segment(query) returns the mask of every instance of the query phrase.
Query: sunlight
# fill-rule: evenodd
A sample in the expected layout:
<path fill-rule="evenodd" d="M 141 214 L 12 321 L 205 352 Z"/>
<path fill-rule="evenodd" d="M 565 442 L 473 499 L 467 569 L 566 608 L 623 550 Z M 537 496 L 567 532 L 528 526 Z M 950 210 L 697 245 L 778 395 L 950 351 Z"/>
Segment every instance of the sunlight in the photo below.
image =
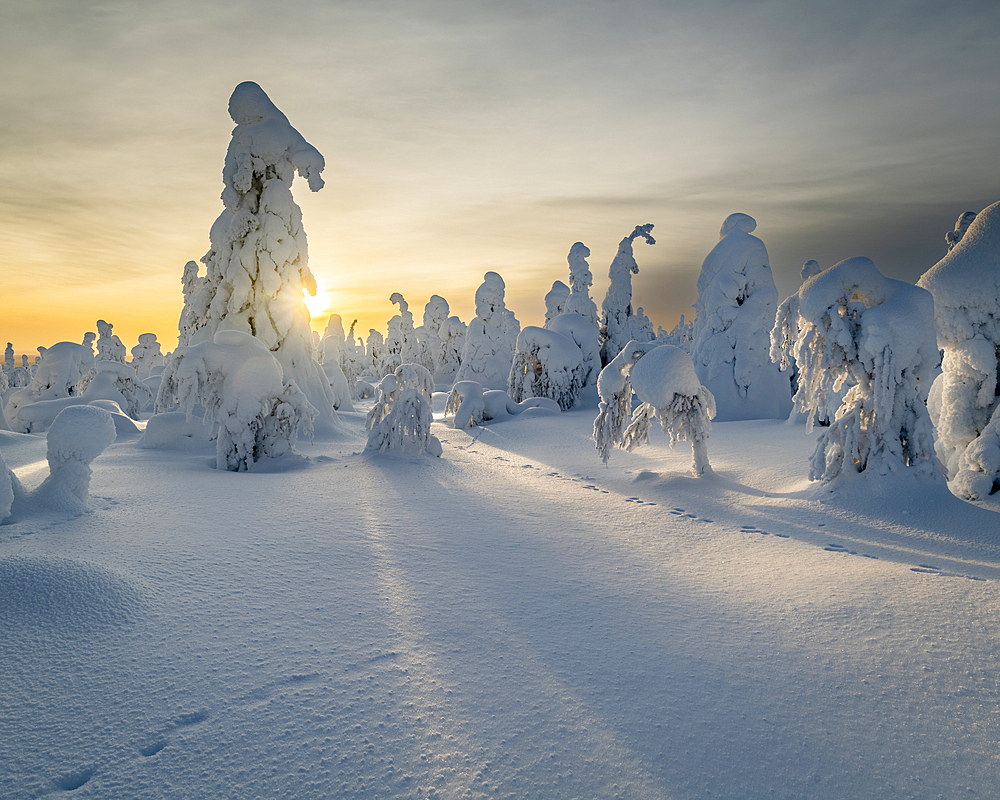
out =
<path fill-rule="evenodd" d="M 303 298 L 312 319 L 330 314 L 329 307 L 329 293 L 319 288 L 314 296 L 309 295 L 307 290 L 303 289 Z"/>

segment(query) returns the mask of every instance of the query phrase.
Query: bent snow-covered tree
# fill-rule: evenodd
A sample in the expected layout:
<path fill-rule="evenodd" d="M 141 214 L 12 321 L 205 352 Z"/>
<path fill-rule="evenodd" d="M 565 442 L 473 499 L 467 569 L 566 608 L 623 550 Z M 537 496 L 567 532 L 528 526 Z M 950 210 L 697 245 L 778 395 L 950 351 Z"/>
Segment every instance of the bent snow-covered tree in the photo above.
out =
<path fill-rule="evenodd" d="M 828 483 L 852 473 L 883 475 L 908 467 L 920 475 L 933 476 L 940 474 L 933 443 L 933 427 L 925 404 L 938 359 L 933 325 L 934 305 L 929 291 L 883 276 L 868 258 L 858 257 L 845 260 L 805 281 L 798 293 L 781 304 L 772 336 L 772 357 L 784 365 L 793 357 L 800 370 L 795 405 L 807 414 L 810 429 L 817 415 L 828 411 L 828 398 L 846 383 L 850 385 L 829 427 L 821 432 L 810 465 L 810 478 Z"/>
<path fill-rule="evenodd" d="M 376 401 L 367 417 L 368 440 L 365 448 L 366 452 L 394 452 L 402 454 L 428 453 L 438 457 L 443 452 L 440 443 L 430 432 L 433 416 L 431 397 L 434 387 L 432 376 L 426 368 L 417 364 L 402 364 L 390 375 L 385 376 L 376 387 Z"/>
<path fill-rule="evenodd" d="M 752 234 L 757 222 L 747 214 L 735 213 L 726 218 L 720 230 L 720 240 L 705 258 L 697 283 L 698 294 L 690 354 L 701 381 L 714 395 L 718 409 L 717 421 L 787 418 L 792 406 L 789 380 L 770 359 L 769 333 L 774 324 L 778 296 L 764 243 Z"/>
<path fill-rule="evenodd" d="M 930 410 L 937 429 L 938 452 L 945 463 L 953 492 L 967 499 L 980 500 L 1000 488 L 1000 358 L 1000 202 L 976 215 L 965 233 L 945 257 L 920 278 L 917 284 L 933 294 L 938 347 L 944 351 L 941 374 L 932 386 Z"/>
<path fill-rule="evenodd" d="M 651 341 L 656 337 L 647 318 L 633 311 L 631 276 L 639 271 L 633 252 L 633 240 L 638 237 L 644 238 L 648 244 L 653 245 L 655 241 L 651 234 L 653 223 L 638 226 L 620 242 L 618 250 L 609 269 L 610 284 L 603 302 L 600 333 L 602 365 L 607 365 L 630 340 Z M 577 250 L 575 254 L 571 250 L 571 255 L 582 257 L 583 250 Z"/>
<path fill-rule="evenodd" d="M 648 441 L 653 418 L 658 419 L 664 432 L 669 436 L 672 448 L 678 441 L 689 441 L 692 448 L 692 465 L 695 475 L 703 476 L 711 472 L 707 451 L 707 441 L 716 406 L 710 391 L 700 384 L 690 357 L 681 349 L 672 345 L 656 346 L 650 343 L 629 342 L 620 354 L 622 358 L 609 364 L 602 373 L 598 386 L 601 398 L 600 411 L 594 427 L 594 439 L 605 463 L 612 446 L 617 445 L 629 451 Z M 628 427 L 622 427 L 630 406 L 633 391 L 641 404 L 633 412 Z"/>
<path fill-rule="evenodd" d="M 330 385 L 314 356 L 309 314 L 302 292 L 316 293 L 316 282 L 308 266 L 307 243 L 300 210 L 289 191 L 296 173 L 305 178 L 312 192 L 323 188 L 324 157 L 302 137 L 256 83 L 246 81 L 237 86 L 229 100 L 229 113 L 235 123 L 223 170 L 223 211 L 210 230 L 211 248 L 202 259 L 207 271 L 201 278 L 185 269 L 185 307 L 182 313 L 182 339 L 188 343 L 211 342 L 218 331 L 235 330 L 257 337 L 280 362 L 286 384 L 294 383 L 305 394 L 317 412 L 317 432 L 331 432 L 338 428 Z"/>

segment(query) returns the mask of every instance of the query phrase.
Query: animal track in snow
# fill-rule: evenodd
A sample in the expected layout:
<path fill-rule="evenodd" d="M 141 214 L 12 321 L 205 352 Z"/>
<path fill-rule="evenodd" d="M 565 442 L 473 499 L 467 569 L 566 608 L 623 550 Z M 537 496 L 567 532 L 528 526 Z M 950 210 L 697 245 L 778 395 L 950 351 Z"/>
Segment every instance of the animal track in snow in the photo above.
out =
<path fill-rule="evenodd" d="M 90 767 L 68 773 L 53 781 L 53 785 L 57 790 L 66 791 L 73 791 L 79 788 L 88 782 L 94 774 L 94 769 Z"/>
<path fill-rule="evenodd" d="M 948 572 L 944 571 L 933 565 L 922 564 L 915 567 L 910 567 L 911 571 L 919 573 L 943 577 L 955 577 L 978 581 L 986 581 L 987 579 L 982 577 L 965 574 Z"/>

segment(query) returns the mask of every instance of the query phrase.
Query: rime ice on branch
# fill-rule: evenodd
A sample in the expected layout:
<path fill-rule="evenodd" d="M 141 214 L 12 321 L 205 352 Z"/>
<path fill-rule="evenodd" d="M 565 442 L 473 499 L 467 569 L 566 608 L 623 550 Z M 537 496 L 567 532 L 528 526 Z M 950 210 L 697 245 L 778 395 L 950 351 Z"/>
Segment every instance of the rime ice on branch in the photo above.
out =
<path fill-rule="evenodd" d="M 793 356 L 800 372 L 795 402 L 799 410 L 808 412 L 810 427 L 817 414 L 828 411 L 828 398 L 847 382 L 850 386 L 830 426 L 821 432 L 810 465 L 810 479 L 830 483 L 852 472 L 882 475 L 908 467 L 930 478 L 940 475 L 933 444 L 933 429 L 925 403 L 938 358 L 933 328 L 934 303 L 929 291 L 883 276 L 868 258 L 854 257 L 808 279 L 797 293 L 780 305 L 772 335 L 772 357 L 786 365 Z"/>
<path fill-rule="evenodd" d="M 236 124 L 224 163 L 222 198 L 225 208 L 210 230 L 211 248 L 203 258 L 207 273 L 200 277 L 185 269 L 185 306 L 181 320 L 181 339 L 185 344 L 211 342 L 218 331 L 235 330 L 254 336 L 268 348 L 280 362 L 286 384 L 295 383 L 317 411 L 316 430 L 326 433 L 338 428 L 329 384 L 313 355 L 312 335 L 302 290 L 315 294 L 316 284 L 307 262 L 307 243 L 300 209 L 292 198 L 290 188 L 296 173 L 305 178 L 312 192 L 323 188 L 324 157 L 298 133 L 257 84 L 247 81 L 237 86 L 229 102 L 229 113 Z"/>
<path fill-rule="evenodd" d="M 945 257 L 920 278 L 917 284 L 933 294 L 938 347 L 943 349 L 942 373 L 935 381 L 931 395 L 930 410 L 937 428 L 938 453 L 945 462 L 953 491 L 966 499 L 979 500 L 996 491 L 1000 482 L 1000 365 L 1000 202 L 977 214 L 965 233 Z"/>
<path fill-rule="evenodd" d="M 633 240 L 638 237 L 644 238 L 650 246 L 656 243 L 651 234 L 653 223 L 638 226 L 620 242 L 618 250 L 609 270 L 610 283 L 602 307 L 602 320 L 600 333 L 602 365 L 607 365 L 629 341 L 652 341 L 655 336 L 646 318 L 635 314 L 632 305 L 632 291 L 631 276 L 638 273 L 639 269 L 633 254 Z M 582 257 L 582 250 L 577 250 L 575 256 Z"/>
<path fill-rule="evenodd" d="M 745 214 L 737 213 L 729 216 L 721 227 L 719 241 L 705 259 L 697 282 L 698 294 L 690 354 L 700 380 L 714 395 L 718 409 L 717 421 L 771 418 L 785 419 L 791 410 L 790 382 L 769 359 L 769 332 L 774 324 L 778 295 L 763 242 L 751 234 L 756 228 L 756 220 Z"/>

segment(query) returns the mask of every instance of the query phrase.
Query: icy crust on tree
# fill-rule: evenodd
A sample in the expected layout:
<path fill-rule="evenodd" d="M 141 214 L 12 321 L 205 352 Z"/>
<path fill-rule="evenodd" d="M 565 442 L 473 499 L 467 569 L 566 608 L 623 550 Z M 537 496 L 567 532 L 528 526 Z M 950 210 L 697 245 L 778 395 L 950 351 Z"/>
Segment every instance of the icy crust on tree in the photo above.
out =
<path fill-rule="evenodd" d="M 792 406 L 789 380 L 770 359 L 769 335 L 774 323 L 778 297 L 764 242 L 751 234 L 757 224 L 749 215 L 737 213 L 729 216 L 722 225 L 719 241 L 704 260 L 697 284 L 698 293 L 690 353 L 701 382 L 712 392 L 717 404 L 717 421 L 787 418 Z"/>
<path fill-rule="evenodd" d="M 218 468 L 239 471 L 250 470 L 254 463 L 265 457 L 278 457 L 293 451 L 300 432 L 311 436 L 315 410 L 295 383 L 284 383 L 282 365 L 259 339 L 238 331 L 219 331 L 213 341 L 176 349 L 168 359 L 156 405 L 157 411 L 167 411 L 180 405 L 190 422 L 198 405 L 204 409 L 204 420 L 216 438 L 216 463 Z"/>
<path fill-rule="evenodd" d="M 522 415 L 527 417 L 544 416 L 561 413 L 559 405 L 550 398 L 540 397 L 530 397 L 518 402 L 514 401 L 505 390 L 488 390 L 475 381 L 461 381 L 456 383 L 448 397 L 444 413 L 453 416 L 453 427 L 460 429 L 470 428 L 491 421 L 501 421 Z"/>
<path fill-rule="evenodd" d="M 402 364 L 390 375 L 385 376 L 376 387 L 376 401 L 366 419 L 368 435 L 365 451 L 406 455 L 425 453 L 439 457 L 442 452 L 441 443 L 431 433 L 433 411 L 431 398 L 434 388 L 433 379 L 429 371 L 419 364 Z"/>
<path fill-rule="evenodd" d="M 468 325 L 460 366 L 456 374 L 456 381 L 472 380 L 489 388 L 506 390 L 520 327 L 513 315 L 505 306 L 505 285 L 501 276 L 494 272 L 487 272 L 484 276 L 484 283 L 478 288 L 475 296 L 477 317 Z"/>
<path fill-rule="evenodd" d="M 594 425 L 594 438 L 598 451 L 606 463 L 613 445 L 630 450 L 648 441 L 653 418 L 658 419 L 672 446 L 681 440 L 691 442 L 694 474 L 700 477 L 711 472 L 706 445 L 716 405 L 711 392 L 701 385 L 689 355 L 677 346 L 632 341 L 627 344 L 615 359 L 602 372 L 597 386 L 601 399 L 598 416 Z M 639 403 L 626 427 L 634 393 Z"/>
<path fill-rule="evenodd" d="M 882 275 L 869 258 L 857 257 L 845 260 L 805 281 L 798 293 L 781 304 L 772 336 L 772 357 L 786 365 L 793 356 L 800 372 L 795 402 L 798 409 L 808 413 L 808 425 L 828 408 L 828 397 L 847 382 L 850 386 L 830 426 L 821 432 L 810 466 L 810 479 L 829 483 L 854 472 L 880 475 L 910 467 L 919 475 L 937 478 L 940 466 L 934 454 L 933 427 L 925 404 L 938 359 L 933 327 L 934 301 L 929 291 Z"/>
<path fill-rule="evenodd" d="M 610 283 L 602 305 L 602 316 L 600 332 L 602 365 L 607 365 L 629 341 L 650 341 L 656 338 L 647 317 L 633 313 L 631 276 L 639 271 L 633 252 L 633 240 L 638 237 L 644 238 L 648 244 L 653 245 L 655 241 L 651 234 L 653 223 L 638 226 L 620 242 L 617 253 L 609 268 Z"/>
<path fill-rule="evenodd" d="M 584 365 L 582 352 L 572 339 L 558 332 L 528 325 L 519 334 L 509 375 L 508 394 L 515 403 L 531 397 L 545 397 L 554 400 L 562 410 L 569 410 L 578 404 L 588 375 L 588 370 Z"/>
<path fill-rule="evenodd" d="M 230 115 L 236 124 L 223 167 L 223 211 L 210 230 L 211 248 L 202 259 L 207 273 L 200 277 L 185 270 L 185 306 L 182 316 L 182 339 L 188 343 L 211 342 L 218 331 L 235 330 L 257 337 L 273 353 L 283 368 L 286 383 L 295 383 L 316 410 L 316 427 L 321 434 L 339 431 L 330 387 L 313 353 L 309 313 L 303 300 L 303 289 L 314 295 L 317 283 L 308 267 L 308 249 L 300 211 L 289 190 L 296 172 L 306 179 L 313 192 L 322 188 L 323 156 L 298 133 L 257 84 L 247 81 L 237 86 L 229 102 Z"/>
<path fill-rule="evenodd" d="M 931 413 L 937 429 L 937 452 L 945 463 L 953 492 L 967 499 L 980 500 L 995 491 L 1000 482 L 1000 378 L 998 351 L 1000 344 L 1000 202 L 978 213 L 954 248 L 939 262 L 921 277 L 917 284 L 933 294 L 938 347 L 944 351 L 941 375 L 936 379 L 932 394 Z"/>

